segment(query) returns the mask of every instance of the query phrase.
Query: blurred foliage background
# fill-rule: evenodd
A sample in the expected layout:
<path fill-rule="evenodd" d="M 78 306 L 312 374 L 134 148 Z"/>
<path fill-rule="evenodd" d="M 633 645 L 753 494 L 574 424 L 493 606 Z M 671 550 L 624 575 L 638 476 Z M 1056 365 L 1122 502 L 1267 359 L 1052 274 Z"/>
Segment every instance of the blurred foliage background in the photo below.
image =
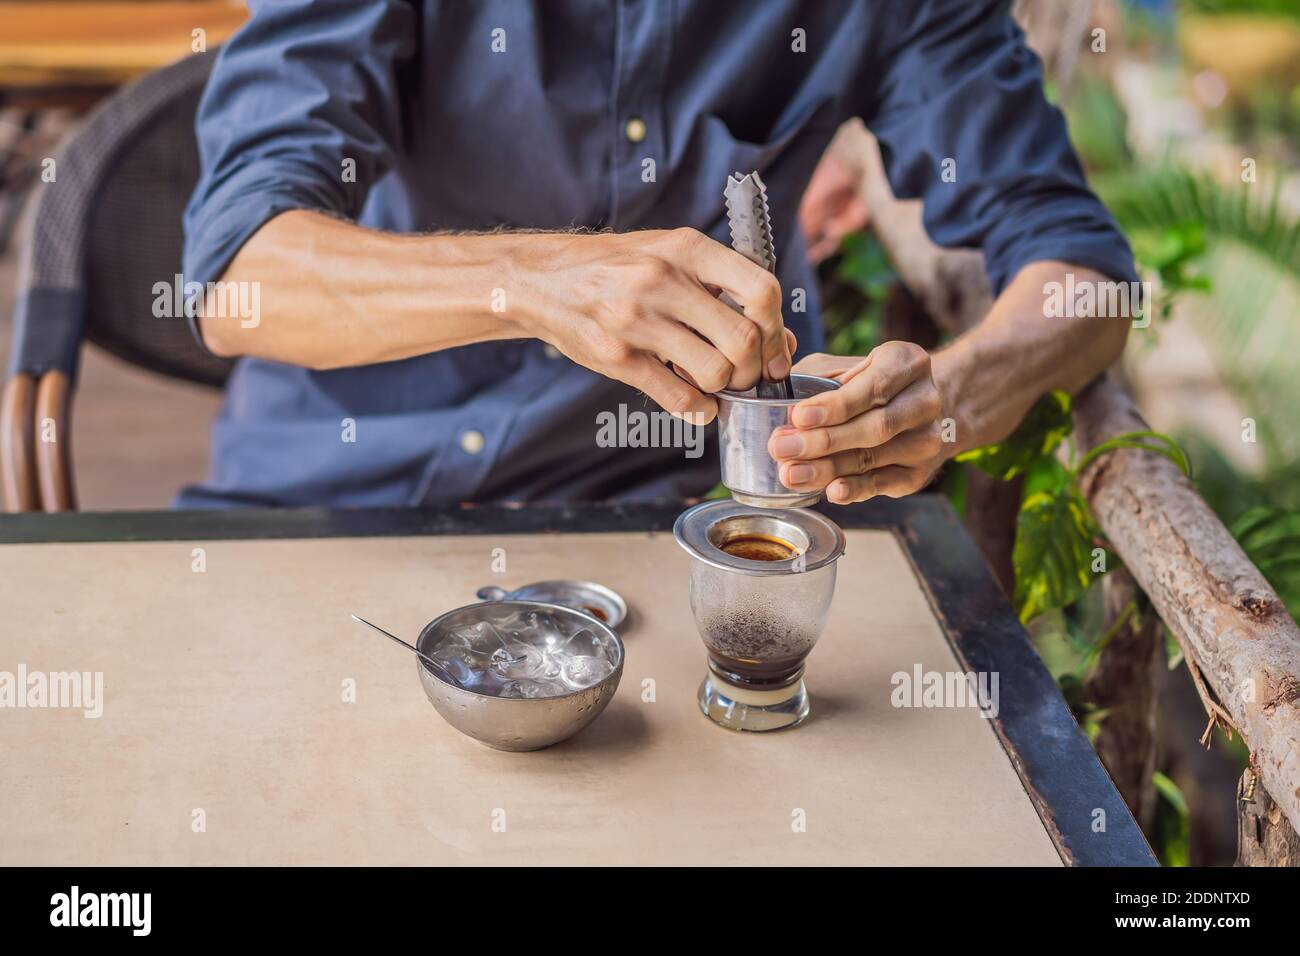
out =
<path fill-rule="evenodd" d="M 1090 181 L 1128 236 L 1142 272 L 1155 288 L 1154 320 L 1131 334 L 1124 370 L 1146 418 L 1181 447 L 1198 488 L 1295 615 L 1300 607 L 1300 177 L 1300 0 L 1101 0 L 1061 9 L 1052 43 L 1073 28 L 1065 49 L 1043 50 L 1049 95 L 1063 111 Z M 1069 491 L 1073 449 L 1059 413 L 1050 396 L 1012 439 L 947 470 L 940 481 L 961 508 L 966 467 L 1028 473 L 1017 538 L 1017 602 L 1040 652 L 1086 731 L 1093 737 L 1107 714 L 1087 698 L 1086 682 L 1115 626 L 1105 627 L 1098 576 L 1086 572 L 1091 520 Z M 1153 782 L 1159 803 L 1148 837 L 1166 865 L 1232 863 L 1235 811 L 1233 786 L 1248 757 L 1245 747 L 1217 731 L 1213 752 L 1203 757 L 1185 743 L 1205 726 L 1175 641 L 1167 639 L 1170 679 L 1161 696 L 1164 752 Z M 864 355 L 882 339 L 886 304 L 897 276 L 870 229 L 847 237 L 837 255 L 820 266 L 830 350 Z M 1056 560 L 1060 574 L 1045 581 L 1043 566 Z M 1016 7 L 1043 21 L 1030 0 Z"/>

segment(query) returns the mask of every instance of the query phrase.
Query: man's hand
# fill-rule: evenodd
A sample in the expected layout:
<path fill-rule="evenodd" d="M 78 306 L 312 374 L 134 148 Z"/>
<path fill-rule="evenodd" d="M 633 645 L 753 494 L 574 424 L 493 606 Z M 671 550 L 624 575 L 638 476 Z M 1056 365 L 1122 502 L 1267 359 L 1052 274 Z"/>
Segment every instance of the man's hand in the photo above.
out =
<path fill-rule="evenodd" d="M 838 251 L 845 236 L 863 229 L 869 223 L 869 209 L 861 194 L 862 172 L 846 161 L 847 151 L 837 149 L 834 142 L 823 155 L 801 200 L 798 216 L 800 227 L 804 234 L 809 259 L 816 265 Z"/>
<path fill-rule="evenodd" d="M 778 380 L 790 371 L 790 353 L 781 318 L 782 293 L 775 277 L 733 250 L 690 228 L 620 234 L 534 234 L 517 236 L 511 284 L 516 290 L 508 308 L 523 312 L 522 324 L 529 334 L 549 342 L 575 362 L 641 390 L 669 412 L 701 425 L 711 421 L 717 410 L 711 391 L 751 388 L 763 374 Z M 744 316 L 717 300 L 722 289 L 745 308 Z"/>
<path fill-rule="evenodd" d="M 946 457 L 940 433 L 945 404 L 932 376 L 930 355 L 918 345 L 893 340 L 876 347 L 865 359 L 815 354 L 799 362 L 795 371 L 836 379 L 842 387 L 802 401 L 790 413 L 794 427 L 776 430 L 767 449 L 780 463 L 780 481 L 795 491 L 823 490 L 832 503 L 844 504 L 882 495 L 899 498 L 925 487 Z"/>

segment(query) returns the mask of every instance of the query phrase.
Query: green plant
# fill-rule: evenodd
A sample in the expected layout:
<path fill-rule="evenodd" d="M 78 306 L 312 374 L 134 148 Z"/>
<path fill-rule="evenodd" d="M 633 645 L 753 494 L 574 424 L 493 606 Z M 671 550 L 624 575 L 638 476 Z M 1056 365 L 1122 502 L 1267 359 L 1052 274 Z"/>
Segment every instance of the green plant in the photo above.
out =
<path fill-rule="evenodd" d="M 1235 14 L 1269 15 L 1300 19 L 1300 0 L 1181 0 L 1180 4 L 1185 11 L 1212 15 Z"/>
<path fill-rule="evenodd" d="M 1128 235 L 1198 227 L 1201 234 L 1190 243 L 1202 252 L 1208 243 L 1228 237 L 1253 247 L 1291 275 L 1300 276 L 1300 221 L 1288 216 L 1280 199 L 1280 182 L 1270 191 L 1246 182 L 1232 188 L 1208 176 L 1175 166 L 1164 166 L 1151 170 L 1135 170 L 1092 176 L 1091 183 Z"/>
<path fill-rule="evenodd" d="M 1071 415 L 1072 400 L 1065 392 L 1052 392 L 1042 398 L 1032 407 L 1013 434 L 1002 442 L 974 449 L 958 456 L 957 461 L 971 463 L 992 476 L 1005 481 L 1023 474 L 1051 459 L 1059 443 L 1071 433 L 1073 426 Z"/>
<path fill-rule="evenodd" d="M 1228 184 L 1172 166 L 1149 171 L 1132 170 L 1098 177 L 1093 182 L 1130 238 L 1137 258 L 1146 271 L 1160 276 L 1155 314 L 1167 314 L 1172 304 L 1191 291 L 1184 311 L 1208 345 L 1221 381 L 1247 410 L 1256 425 L 1268 467 L 1274 471 L 1300 456 L 1300 438 L 1294 426 L 1294 409 L 1300 405 L 1300 327 L 1293 321 L 1300 298 L 1300 218 L 1288 211 L 1279 191 L 1280 183 L 1271 187 L 1250 183 Z"/>
<path fill-rule="evenodd" d="M 1174 165 L 1150 170 L 1131 170 L 1094 176 L 1091 182 L 1128 236 L 1139 264 L 1157 273 L 1164 291 L 1161 311 L 1166 315 L 1173 300 L 1184 291 L 1209 291 L 1210 279 L 1196 272 L 1209 248 L 1228 239 L 1254 250 L 1280 272 L 1300 279 L 1300 220 L 1288 215 L 1280 198 L 1280 181 L 1270 191 L 1246 182 L 1231 188 L 1212 178 Z"/>
<path fill-rule="evenodd" d="M 1269 582 L 1288 609 L 1300 609 L 1300 511 L 1259 504 L 1242 514 L 1232 525 L 1230 530 L 1250 559 Z"/>
<path fill-rule="evenodd" d="M 1109 207 L 1131 241 L 1137 261 L 1146 270 L 1158 274 L 1161 286 L 1155 314 L 1167 316 L 1174 301 L 1184 292 L 1207 292 L 1203 258 L 1206 249 L 1228 238 L 1249 245 L 1289 274 L 1300 275 L 1300 223 L 1287 215 L 1276 188 L 1267 191 L 1250 182 L 1231 187 L 1213 178 L 1175 165 L 1146 169 L 1137 167 L 1125 133 L 1129 119 L 1105 76 L 1092 73 L 1081 76 L 1066 107 L 1071 137 L 1088 170 L 1091 185 Z M 1257 90 L 1258 115 L 1285 132 L 1300 115 L 1300 91 Z M 1198 0 L 1194 6 L 1206 12 L 1246 11 L 1280 13 L 1300 18 L 1300 0 Z M 1272 166 L 1284 168 L 1291 163 L 1284 155 L 1273 160 Z"/>
<path fill-rule="evenodd" d="M 1134 157 L 1125 132 L 1128 120 L 1125 110 L 1105 77 L 1095 73 L 1085 73 L 1078 78 L 1066 105 L 1071 142 L 1092 175 L 1128 169 L 1132 166 Z"/>
<path fill-rule="evenodd" d="M 823 315 L 828 338 L 828 349 L 832 354 L 849 355 L 867 355 L 877 343 L 886 294 L 896 275 L 883 248 L 872 233 L 858 232 L 845 237 L 838 255 L 824 264 L 822 269 Z"/>
<path fill-rule="evenodd" d="M 963 453 L 955 460 L 972 465 L 1003 481 L 1024 474 L 1025 485 L 1017 521 L 1013 558 L 1016 582 L 1014 599 L 1021 620 L 1026 623 L 1048 611 L 1075 603 L 1097 577 L 1117 563 L 1097 541 L 1099 533 L 1077 483 L 1083 470 L 1100 455 L 1119 448 L 1138 448 L 1164 455 L 1188 472 L 1187 460 L 1173 439 L 1153 431 L 1136 431 L 1113 437 L 1080 457 L 1070 443 L 1064 463 L 1058 451 L 1072 429 L 1070 395 L 1053 391 L 1039 400 L 1012 435 L 1004 441 Z"/>
<path fill-rule="evenodd" d="M 1262 506 L 1300 513 L 1300 461 L 1294 461 L 1278 469 L 1267 468 L 1260 474 L 1246 474 L 1231 463 L 1213 442 L 1196 430 L 1178 434 L 1179 445 L 1184 448 L 1197 476 L 1198 492 L 1224 524 L 1231 528 L 1249 510 Z"/>
<path fill-rule="evenodd" d="M 1158 847 L 1160 862 L 1166 866 L 1188 866 L 1190 854 L 1190 816 L 1188 804 L 1181 790 L 1172 779 L 1160 772 L 1154 772 L 1153 781 L 1158 798 L 1155 825 L 1155 842 Z"/>
<path fill-rule="evenodd" d="M 1209 292 L 1210 279 L 1195 272 L 1206 249 L 1203 225 L 1196 222 L 1183 222 L 1150 229 L 1134 228 L 1129 231 L 1128 236 L 1136 261 L 1140 267 L 1155 273 L 1159 279 L 1159 293 L 1153 305 L 1155 314 L 1161 319 L 1168 318 L 1177 299 L 1187 292 Z"/>

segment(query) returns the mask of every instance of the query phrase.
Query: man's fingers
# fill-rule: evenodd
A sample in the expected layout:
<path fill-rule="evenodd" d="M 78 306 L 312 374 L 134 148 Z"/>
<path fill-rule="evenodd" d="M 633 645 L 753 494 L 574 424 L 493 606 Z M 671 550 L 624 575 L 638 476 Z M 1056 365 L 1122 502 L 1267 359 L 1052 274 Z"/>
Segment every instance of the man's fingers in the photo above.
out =
<path fill-rule="evenodd" d="M 863 501 L 876 496 L 901 497 L 914 493 L 924 486 L 929 476 L 927 470 L 917 467 L 892 465 L 871 471 L 863 475 L 837 478 L 826 489 L 825 495 L 832 503 L 841 504 Z"/>
<path fill-rule="evenodd" d="M 861 474 L 864 470 L 862 457 L 856 449 L 809 461 L 781 461 L 779 472 L 780 482 L 792 490 L 822 490 L 839 475 Z"/>
<path fill-rule="evenodd" d="M 704 387 L 706 391 L 716 391 L 726 388 L 741 390 L 753 387 L 762 373 L 761 334 L 756 324 L 727 306 L 698 285 L 683 284 L 674 288 L 672 294 L 660 307 L 670 312 L 673 318 L 683 324 L 678 326 L 685 335 L 693 336 L 692 328 L 709 340 L 700 344 L 716 349 L 728 362 L 728 376 L 715 388 Z M 696 379 L 705 384 L 697 374 Z"/>
<path fill-rule="evenodd" d="M 922 347 L 910 343 L 889 342 L 873 350 L 859 368 L 846 370 L 841 379 L 841 388 L 812 397 L 796 405 L 791 414 L 792 423 L 800 428 L 810 428 L 844 423 L 870 409 L 885 405 L 910 384 L 929 372 L 929 356 Z"/>
<path fill-rule="evenodd" d="M 692 286 L 670 320 L 677 328 L 675 332 L 664 330 L 656 320 L 644 324 L 648 333 L 632 338 L 635 344 L 672 362 L 678 373 L 687 373 L 688 380 L 706 393 L 725 389 L 741 391 L 754 387 L 762 375 L 757 326 L 704 290 Z M 716 354 L 711 356 L 701 352 L 701 348 L 718 353 L 727 361 L 730 374 L 726 379 L 720 379 L 721 361 Z M 792 355 L 797 347 L 797 337 L 787 328 L 784 333 L 788 353 Z M 689 314 L 693 321 L 678 323 L 675 318 Z M 695 334 L 697 329 L 704 339 Z"/>
<path fill-rule="evenodd" d="M 613 371 L 612 376 L 643 392 L 664 410 L 690 424 L 700 426 L 709 424 L 716 416 L 716 402 L 712 397 L 701 392 L 665 366 L 648 355 L 640 354 L 629 359 Z"/>
<path fill-rule="evenodd" d="M 884 444 L 895 436 L 921 425 L 936 422 L 941 410 L 941 403 L 937 391 L 926 381 L 912 383 L 886 406 L 873 408 L 844 424 L 820 428 L 796 429 L 782 429 L 773 433 L 767 448 L 773 457 L 782 460 L 808 460 L 825 457 L 837 452 L 865 447 L 874 448 Z"/>
<path fill-rule="evenodd" d="M 687 370 L 679 367 L 673 366 L 672 371 L 676 374 L 684 379 L 690 385 L 700 390 L 698 384 Z"/>
<path fill-rule="evenodd" d="M 711 393 L 726 388 L 734 376 L 734 368 L 727 355 L 686 326 L 670 318 L 659 316 L 644 316 L 629 337 L 629 343 L 660 358 L 664 362 L 671 362 L 676 370 L 688 372 L 692 385 L 702 392 Z M 756 356 L 750 363 L 756 365 Z"/>
<path fill-rule="evenodd" d="M 860 475 L 872 470 L 895 464 L 916 465 L 932 462 L 939 451 L 940 437 L 937 426 L 932 423 L 912 429 L 874 448 L 863 447 L 837 452 L 827 457 L 806 461 L 799 460 L 781 462 L 780 481 L 793 490 L 818 490 L 826 487 L 836 478 Z"/>
<path fill-rule="evenodd" d="M 672 232 L 677 262 L 703 285 L 716 287 L 725 291 L 743 307 L 745 317 L 759 327 L 761 338 L 761 358 L 765 372 L 770 378 L 780 378 L 789 373 L 790 359 L 783 333 L 782 308 L 782 293 L 776 277 L 737 252 L 694 230 L 680 229 Z"/>
<path fill-rule="evenodd" d="M 801 359 L 794 367 L 795 372 L 836 379 L 870 362 L 870 357 L 865 358 L 835 355 L 824 353 L 813 353 Z"/>

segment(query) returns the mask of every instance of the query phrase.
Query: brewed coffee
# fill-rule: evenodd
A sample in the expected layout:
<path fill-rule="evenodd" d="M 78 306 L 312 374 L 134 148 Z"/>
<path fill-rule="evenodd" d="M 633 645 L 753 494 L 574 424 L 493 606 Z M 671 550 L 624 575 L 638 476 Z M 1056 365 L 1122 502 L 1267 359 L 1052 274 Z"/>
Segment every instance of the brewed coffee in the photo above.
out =
<path fill-rule="evenodd" d="M 798 554 L 798 549 L 795 545 L 774 536 L 759 534 L 747 534 L 729 538 L 721 544 L 720 549 L 731 556 L 748 560 L 765 561 L 779 561 L 790 560 Z"/>
<path fill-rule="evenodd" d="M 817 639 L 819 628 L 795 625 L 763 615 L 730 612 L 707 616 L 704 622 L 706 630 L 702 635 L 714 663 L 731 682 L 761 689 L 765 686 L 783 686 L 797 677 L 803 669 L 803 663 Z"/>

